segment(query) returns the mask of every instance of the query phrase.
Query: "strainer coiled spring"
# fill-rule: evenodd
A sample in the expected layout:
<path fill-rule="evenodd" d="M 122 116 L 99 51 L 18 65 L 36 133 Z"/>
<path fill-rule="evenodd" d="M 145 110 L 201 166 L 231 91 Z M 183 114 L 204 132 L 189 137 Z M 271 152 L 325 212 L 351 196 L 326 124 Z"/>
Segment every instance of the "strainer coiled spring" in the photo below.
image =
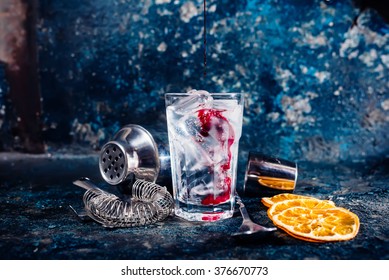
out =
<path fill-rule="evenodd" d="M 73 183 L 87 190 L 84 194 L 83 199 L 85 209 L 87 216 L 106 227 L 110 228 L 119 227 L 127 227 L 142 226 L 155 223 L 163 220 L 172 214 L 173 205 L 173 201 L 172 197 L 166 188 L 153 183 L 142 180 L 136 180 L 132 187 L 132 198 L 128 201 L 124 200 L 115 195 L 105 191 L 97 187 L 88 178 L 82 178 Z"/>

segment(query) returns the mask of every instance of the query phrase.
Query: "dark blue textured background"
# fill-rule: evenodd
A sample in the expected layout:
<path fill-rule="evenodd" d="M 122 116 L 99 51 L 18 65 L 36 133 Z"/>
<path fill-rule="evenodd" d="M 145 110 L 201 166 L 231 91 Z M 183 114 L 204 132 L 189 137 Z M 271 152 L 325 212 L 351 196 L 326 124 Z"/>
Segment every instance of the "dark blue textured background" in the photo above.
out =
<path fill-rule="evenodd" d="M 4 142 L 4 138 L 10 138 L 10 137 L 7 132 L 9 131 L 8 126 L 6 119 L 6 114 L 7 94 L 8 90 L 9 90 L 4 71 L 4 66 L 1 62 L 0 65 L 0 148 L 2 145 L 3 140 Z"/>
<path fill-rule="evenodd" d="M 122 125 L 130 123 L 165 126 L 164 92 L 184 92 L 193 88 L 217 92 L 246 92 L 244 127 L 241 149 L 243 154 L 251 150 L 258 150 L 291 159 L 317 161 L 363 160 L 367 158 L 386 157 L 389 149 L 388 131 L 389 127 L 389 43 L 389 26 L 373 11 L 367 10 L 358 18 L 358 26 L 352 27 L 352 21 L 359 12 L 350 1 L 296 1 L 284 0 L 208 1 L 208 59 L 207 76 L 203 78 L 203 24 L 202 1 L 156 0 L 93 0 L 75 1 L 41 0 L 37 27 L 44 128 L 44 137 L 50 151 L 65 146 L 70 149 L 78 145 L 97 151 Z M 0 96 L 0 107 L 5 109 L 4 90 Z M 4 87 L 4 79 L 0 79 L 0 88 Z"/>

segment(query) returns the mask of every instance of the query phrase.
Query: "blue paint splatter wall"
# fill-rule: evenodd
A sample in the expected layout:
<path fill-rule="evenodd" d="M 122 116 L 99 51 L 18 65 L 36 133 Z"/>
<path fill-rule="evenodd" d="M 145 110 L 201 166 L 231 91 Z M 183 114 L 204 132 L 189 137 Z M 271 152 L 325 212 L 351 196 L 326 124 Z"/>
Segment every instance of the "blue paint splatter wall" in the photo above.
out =
<path fill-rule="evenodd" d="M 83 146 L 91 150 L 98 149 L 124 124 L 133 123 L 165 127 L 164 92 L 184 92 L 194 88 L 213 92 L 246 92 L 244 123 L 241 151 L 258 150 L 292 159 L 319 161 L 360 160 L 372 157 L 386 157 L 389 150 L 388 132 L 389 128 L 389 27 L 377 13 L 371 10 L 364 11 L 357 19 L 357 25 L 351 25 L 358 12 L 351 1 L 285 0 L 208 1 L 207 36 L 207 76 L 203 78 L 203 23 L 202 0 L 86 0 L 80 1 L 40 0 L 37 32 L 40 78 L 43 109 L 44 137 L 49 149 L 64 146 L 68 147 Z M 0 77 L 0 89 L 4 80 Z M 4 98 L 0 95 L 0 102 L 4 103 Z"/>
<path fill-rule="evenodd" d="M 6 120 L 5 116 L 6 100 L 6 94 L 8 91 L 7 83 L 5 77 L 4 69 L 2 64 L 0 64 L 0 146 L 2 146 L 2 143 L 7 136 L 5 134 Z"/>

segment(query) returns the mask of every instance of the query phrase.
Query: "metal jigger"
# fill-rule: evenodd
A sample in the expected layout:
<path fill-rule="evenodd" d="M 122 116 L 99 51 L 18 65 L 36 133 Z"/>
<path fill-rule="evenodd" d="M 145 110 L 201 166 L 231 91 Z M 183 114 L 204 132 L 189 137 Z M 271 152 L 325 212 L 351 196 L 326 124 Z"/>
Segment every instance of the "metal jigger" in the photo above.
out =
<path fill-rule="evenodd" d="M 129 124 L 119 130 L 115 135 L 112 140 L 105 144 L 102 148 L 99 160 L 99 166 L 100 172 L 104 180 L 111 185 L 118 186 L 120 191 L 125 194 L 129 194 L 130 188 L 136 179 L 141 179 L 149 182 L 153 182 L 167 187 L 170 192 L 172 185 L 171 179 L 170 162 L 167 133 L 157 132 L 152 135 L 148 130 L 139 125 Z"/>
<path fill-rule="evenodd" d="M 296 184 L 298 175 L 297 164 L 293 162 L 275 157 L 269 156 L 256 152 L 250 152 L 249 155 L 245 174 L 244 189 L 244 194 L 247 196 L 253 196 L 257 197 L 272 196 L 281 193 L 287 192 L 291 193 L 294 191 Z"/>

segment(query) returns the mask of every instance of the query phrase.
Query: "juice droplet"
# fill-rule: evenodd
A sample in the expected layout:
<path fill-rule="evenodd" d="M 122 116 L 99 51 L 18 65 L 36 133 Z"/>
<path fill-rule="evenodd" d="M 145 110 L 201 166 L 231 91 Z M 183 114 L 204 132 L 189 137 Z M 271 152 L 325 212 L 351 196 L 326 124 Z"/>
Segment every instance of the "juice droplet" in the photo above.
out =
<path fill-rule="evenodd" d="M 203 1 L 204 20 L 204 33 L 203 37 L 204 45 L 203 57 L 204 61 L 204 78 L 206 75 L 207 58 L 206 45 L 207 41 L 206 36 L 206 4 L 206 0 Z"/>

